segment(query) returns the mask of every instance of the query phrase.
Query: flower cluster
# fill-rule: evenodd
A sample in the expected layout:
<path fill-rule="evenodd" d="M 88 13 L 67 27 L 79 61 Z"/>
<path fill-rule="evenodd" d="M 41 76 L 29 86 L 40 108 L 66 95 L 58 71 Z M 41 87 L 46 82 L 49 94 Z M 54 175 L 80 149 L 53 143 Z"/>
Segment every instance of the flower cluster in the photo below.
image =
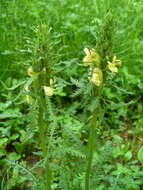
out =
<path fill-rule="evenodd" d="M 84 48 L 84 51 L 86 55 L 83 59 L 83 61 L 85 65 L 86 66 L 90 66 L 91 73 L 91 77 L 90 75 L 89 80 L 97 86 L 98 86 L 98 87 L 102 85 L 103 81 L 103 74 L 101 69 L 100 68 L 100 63 L 101 65 L 100 58 L 100 57 L 98 53 L 93 49 Z M 118 68 L 116 68 L 122 64 L 121 61 L 116 59 L 116 56 L 114 56 L 112 62 L 108 61 L 107 63 L 108 65 L 107 67 L 111 72 L 116 73 L 118 72 Z"/>
<path fill-rule="evenodd" d="M 86 48 L 84 48 L 84 51 L 86 55 L 83 60 L 83 61 L 86 66 L 90 66 L 91 72 L 91 77 L 90 75 L 89 80 L 97 86 L 99 87 L 102 83 L 103 79 L 103 75 L 101 69 L 99 68 L 100 66 L 100 57 L 97 52 L 93 49 L 90 50 Z"/>
<path fill-rule="evenodd" d="M 53 81 L 51 78 L 49 82 L 50 84 L 50 86 L 43 86 L 43 89 L 45 93 L 45 95 L 49 96 L 53 96 L 54 92 L 54 90 L 52 86 L 53 86 Z M 26 85 L 25 90 L 27 94 L 26 95 L 26 100 L 28 104 L 32 104 L 33 100 L 31 96 L 28 94 L 30 91 L 28 87 Z M 27 73 L 29 77 L 32 77 L 36 74 L 33 70 L 32 66 L 31 66 L 27 69 Z M 46 69 L 44 67 L 43 71 L 44 75 L 46 73 Z"/>

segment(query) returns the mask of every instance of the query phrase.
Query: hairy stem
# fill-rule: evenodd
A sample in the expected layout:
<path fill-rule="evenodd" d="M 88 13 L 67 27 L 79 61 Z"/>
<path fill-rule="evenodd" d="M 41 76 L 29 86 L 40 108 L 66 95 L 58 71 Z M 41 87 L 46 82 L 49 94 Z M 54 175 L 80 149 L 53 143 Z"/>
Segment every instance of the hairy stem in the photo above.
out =
<path fill-rule="evenodd" d="M 51 177 L 49 163 L 47 157 L 48 151 L 47 153 L 46 141 L 46 137 L 45 122 L 43 118 L 44 117 L 44 113 L 42 108 L 43 107 L 39 106 L 39 112 L 38 121 L 39 131 L 39 135 L 41 146 L 42 151 L 43 155 L 43 157 L 45 160 L 44 166 L 45 170 L 45 190 L 51 190 L 50 181 L 51 181 L 50 179 Z"/>
<path fill-rule="evenodd" d="M 89 136 L 88 147 L 87 164 L 85 179 L 85 190 L 89 190 L 90 177 L 91 171 L 92 162 L 94 149 L 95 139 L 95 131 L 96 121 L 97 115 L 96 117 L 94 113 L 93 116 L 91 123 L 90 128 L 89 134 L 90 132 Z"/>
<path fill-rule="evenodd" d="M 86 174 L 85 179 L 85 190 L 89 190 L 89 185 L 90 177 L 91 169 L 93 154 L 94 140 L 94 128 L 92 125 L 90 128 L 89 144 L 88 150 L 89 152 L 88 151 L 87 162 Z"/>
<path fill-rule="evenodd" d="M 43 156 L 44 160 L 45 179 L 45 190 L 51 190 L 51 174 L 48 158 L 47 159 L 48 153 L 46 143 L 46 124 L 44 116 L 45 116 L 45 110 L 44 105 L 46 104 L 45 101 L 42 91 L 38 92 L 38 88 L 40 90 L 41 86 L 40 88 L 40 80 L 37 79 L 36 84 L 37 93 L 38 97 L 37 100 L 38 98 L 38 120 L 39 134 L 40 142 Z"/>
<path fill-rule="evenodd" d="M 97 125 L 97 121 L 99 114 L 100 99 L 102 92 L 102 88 L 101 86 L 98 90 L 97 96 L 95 99 L 95 92 L 93 92 L 92 97 L 96 101 L 96 105 L 93 112 L 92 111 L 92 115 L 89 125 L 90 128 L 89 129 L 88 147 L 87 158 L 87 162 L 85 178 L 85 190 L 91 190 L 89 189 L 90 183 L 90 179 L 92 163 L 94 150 L 95 140 L 96 137 L 95 132 L 96 132 L 95 130 Z M 98 107 L 98 111 L 97 109 Z"/>

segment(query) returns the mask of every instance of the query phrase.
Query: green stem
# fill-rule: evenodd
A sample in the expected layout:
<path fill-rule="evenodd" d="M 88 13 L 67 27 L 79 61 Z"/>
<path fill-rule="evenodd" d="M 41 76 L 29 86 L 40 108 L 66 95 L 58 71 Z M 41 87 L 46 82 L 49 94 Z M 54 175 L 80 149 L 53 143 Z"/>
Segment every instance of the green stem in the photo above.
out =
<path fill-rule="evenodd" d="M 88 144 L 87 162 L 86 172 L 85 177 L 85 190 L 89 190 L 90 182 L 90 178 L 92 163 L 94 150 L 95 140 L 95 129 L 97 125 L 97 120 L 99 115 L 98 112 L 100 111 L 96 109 L 99 108 L 100 104 L 100 99 L 102 92 L 102 88 L 101 86 L 98 90 L 98 93 L 96 99 L 95 96 L 95 91 L 93 91 L 93 93 L 92 98 L 95 99 L 96 103 L 95 109 L 94 110 L 92 114 L 92 116 L 89 127 L 90 127 L 89 135 Z"/>
<path fill-rule="evenodd" d="M 90 131 L 88 145 L 88 150 L 87 161 L 87 165 L 85 179 L 85 190 L 89 190 L 90 177 L 91 171 L 92 161 L 93 157 L 94 147 L 95 141 L 94 143 L 95 139 L 95 131 L 96 119 L 94 115 L 93 114 L 93 119 L 92 119 L 90 127 Z"/>
<path fill-rule="evenodd" d="M 42 151 L 43 155 L 43 157 L 45 160 L 44 166 L 45 172 L 45 190 L 51 190 L 51 174 L 49 164 L 47 157 L 48 151 L 47 153 L 46 138 L 46 132 L 45 127 L 46 129 L 44 118 L 43 120 L 44 115 L 44 111 L 42 107 L 40 105 L 39 108 L 39 112 L 38 121 L 39 131 L 39 135 L 41 146 Z"/>
<path fill-rule="evenodd" d="M 46 142 L 46 123 L 44 117 L 45 113 L 45 109 L 44 104 L 45 106 L 45 100 L 43 96 L 43 93 L 39 90 L 41 89 L 40 85 L 40 81 L 39 78 L 38 78 L 35 84 L 37 93 L 36 93 L 38 97 L 37 100 L 38 98 L 38 120 L 39 134 L 40 142 L 43 156 L 44 160 L 45 179 L 45 190 L 51 190 L 51 173 L 49 164 L 49 160 L 47 158 L 48 154 Z"/>

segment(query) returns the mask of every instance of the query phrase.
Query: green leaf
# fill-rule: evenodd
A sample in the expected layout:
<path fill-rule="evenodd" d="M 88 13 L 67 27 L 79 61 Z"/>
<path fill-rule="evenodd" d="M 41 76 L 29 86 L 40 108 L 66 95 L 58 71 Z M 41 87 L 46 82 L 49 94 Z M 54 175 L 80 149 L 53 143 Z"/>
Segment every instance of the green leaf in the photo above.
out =
<path fill-rule="evenodd" d="M 2 147 L 7 143 L 8 139 L 9 138 L 3 138 L 1 139 L 0 140 L 0 147 Z"/>
<path fill-rule="evenodd" d="M 139 150 L 137 156 L 139 161 L 143 164 L 143 145 Z"/>
<path fill-rule="evenodd" d="M 9 159 L 7 160 L 11 160 L 14 161 L 19 160 L 21 156 L 20 155 L 20 154 L 15 153 L 17 152 L 13 152 L 9 154 L 7 158 Z"/>
<path fill-rule="evenodd" d="M 124 155 L 124 159 L 127 161 L 131 159 L 132 157 L 132 153 L 133 152 L 129 151 Z"/>
<path fill-rule="evenodd" d="M 0 152 L 0 159 L 3 155 L 4 157 L 6 153 L 6 151 L 1 149 Z"/>
<path fill-rule="evenodd" d="M 114 137 L 113 135 L 114 143 L 119 144 L 121 144 L 123 140 L 122 137 L 121 137 L 118 135 L 114 135 Z"/>
<path fill-rule="evenodd" d="M 0 81 L 6 90 L 14 90 L 20 86 L 26 83 L 24 82 L 26 81 L 22 81 L 17 84 L 16 84 L 13 86 L 9 88 L 8 88 L 4 82 L 2 81 Z"/>
<path fill-rule="evenodd" d="M 16 133 L 14 134 L 9 138 L 12 140 L 16 140 L 19 136 L 20 135 Z"/>

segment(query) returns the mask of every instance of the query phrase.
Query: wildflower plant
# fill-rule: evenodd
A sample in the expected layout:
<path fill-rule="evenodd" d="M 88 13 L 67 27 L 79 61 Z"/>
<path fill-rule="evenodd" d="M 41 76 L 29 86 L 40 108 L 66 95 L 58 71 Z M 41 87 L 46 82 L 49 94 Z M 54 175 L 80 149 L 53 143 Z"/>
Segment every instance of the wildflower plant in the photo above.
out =
<path fill-rule="evenodd" d="M 116 58 L 116 56 L 113 56 L 112 49 L 112 38 L 114 29 L 114 25 L 113 18 L 111 11 L 108 11 L 105 17 L 105 20 L 100 27 L 101 27 L 100 35 L 99 35 L 96 43 L 96 47 L 97 48 L 93 49 L 84 48 L 85 56 L 83 60 L 84 65 L 89 67 L 88 69 L 89 77 L 88 77 L 90 84 L 92 87 L 92 92 L 90 93 L 91 97 L 91 99 L 95 101 L 96 103 L 94 108 L 91 114 L 89 122 L 89 132 L 88 147 L 87 160 L 87 164 L 85 178 L 85 190 L 89 190 L 90 189 L 90 185 L 89 181 L 91 173 L 91 169 L 93 156 L 95 141 L 95 137 L 96 129 L 98 125 L 100 118 L 100 107 L 101 101 L 102 91 L 106 83 L 108 83 L 108 80 L 113 73 L 117 73 L 118 72 L 118 68 L 121 64 L 121 61 Z"/>
<path fill-rule="evenodd" d="M 33 57 L 31 61 L 31 65 L 27 70 L 27 74 L 29 77 L 29 79 L 25 86 L 26 98 L 28 104 L 33 105 L 31 104 L 36 104 L 37 116 L 36 116 L 38 128 L 39 137 L 42 153 L 42 154 L 44 161 L 44 182 L 42 187 L 40 188 L 47 190 L 51 190 L 51 172 L 49 160 L 48 156 L 47 137 L 47 131 L 48 127 L 47 122 L 45 117 L 46 113 L 46 109 L 47 101 L 46 103 L 47 95 L 50 99 L 54 94 L 54 86 L 53 81 L 54 75 L 52 49 L 51 50 L 50 35 L 50 31 L 46 25 L 40 24 L 35 30 L 35 35 L 36 35 L 32 50 L 33 52 Z"/>

